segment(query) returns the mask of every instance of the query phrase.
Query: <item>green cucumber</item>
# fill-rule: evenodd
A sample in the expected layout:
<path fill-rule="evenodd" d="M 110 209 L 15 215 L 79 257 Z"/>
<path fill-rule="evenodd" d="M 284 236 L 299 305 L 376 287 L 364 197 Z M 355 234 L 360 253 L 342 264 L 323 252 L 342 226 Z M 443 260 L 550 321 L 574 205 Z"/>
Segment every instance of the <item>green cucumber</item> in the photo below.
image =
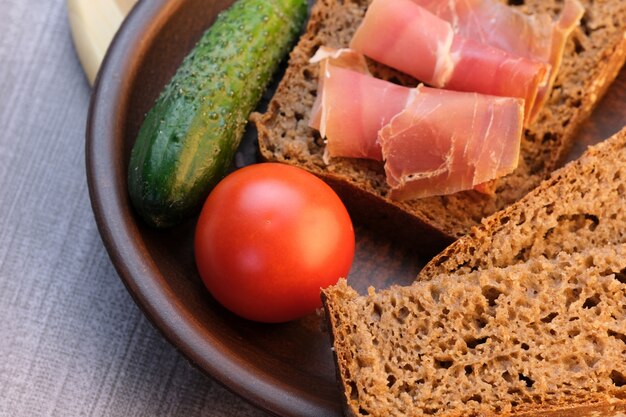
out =
<path fill-rule="evenodd" d="M 197 213 L 210 191 L 227 172 L 243 135 L 249 114 L 254 110 L 277 67 L 287 54 L 300 31 L 307 14 L 307 0 L 239 0 L 219 15 L 184 61 L 146 116 L 132 150 L 129 164 L 128 185 L 131 201 L 138 213 L 151 225 L 158 227 L 172 226 Z"/>

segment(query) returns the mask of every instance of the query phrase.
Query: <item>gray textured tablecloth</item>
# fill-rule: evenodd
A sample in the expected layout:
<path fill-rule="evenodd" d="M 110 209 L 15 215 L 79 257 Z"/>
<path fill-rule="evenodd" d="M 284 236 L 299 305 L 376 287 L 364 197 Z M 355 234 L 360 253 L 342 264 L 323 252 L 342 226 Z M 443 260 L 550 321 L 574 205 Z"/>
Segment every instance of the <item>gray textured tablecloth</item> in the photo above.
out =
<path fill-rule="evenodd" d="M 84 134 L 90 91 L 73 49 L 64 0 L 0 0 L 0 416 L 266 416 L 190 365 L 144 317 L 127 292 L 112 266 L 100 239 L 89 203 L 84 161 Z"/>

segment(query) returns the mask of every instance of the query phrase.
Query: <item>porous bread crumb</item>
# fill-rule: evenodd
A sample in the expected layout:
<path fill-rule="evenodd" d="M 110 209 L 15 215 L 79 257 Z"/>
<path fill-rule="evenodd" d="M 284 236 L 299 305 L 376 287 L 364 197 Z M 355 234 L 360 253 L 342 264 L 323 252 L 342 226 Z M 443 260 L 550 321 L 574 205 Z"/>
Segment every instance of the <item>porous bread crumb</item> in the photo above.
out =
<path fill-rule="evenodd" d="M 485 269 L 460 276 L 439 275 L 407 287 L 394 287 L 360 296 L 343 281 L 324 292 L 325 303 L 334 338 L 334 347 L 349 416 L 479 416 L 483 415 L 537 413 L 565 407 L 591 407 L 597 412 L 611 409 L 610 402 L 626 410 L 626 245 L 616 245 L 574 254 L 563 253 L 553 259 L 540 256 L 510 267 Z M 591 415 L 571 411 L 562 415 Z"/>
<path fill-rule="evenodd" d="M 313 9 L 307 30 L 291 54 L 288 68 L 265 114 L 252 115 L 258 129 L 260 150 L 264 159 L 294 164 L 310 171 L 327 180 L 336 188 L 352 212 L 372 211 L 383 215 L 388 227 L 400 233 L 406 229 L 425 229 L 435 233 L 443 245 L 465 234 L 483 218 L 515 202 L 532 189 L 555 168 L 568 148 L 578 125 L 588 116 L 592 108 L 615 77 L 626 56 L 626 3 L 622 0 L 580 0 L 586 9 L 581 25 L 568 40 L 562 65 L 547 105 L 540 114 L 537 122 L 524 134 L 519 167 L 513 174 L 499 181 L 495 196 L 483 195 L 473 191 L 402 202 L 390 201 L 382 164 L 370 161 L 335 157 L 328 166 L 323 161 L 323 141 L 315 130 L 308 127 L 308 118 L 317 90 L 318 66 L 307 62 L 319 46 L 346 47 L 367 8 L 368 1 L 318 0 Z M 514 2 L 524 13 L 546 12 L 556 16 L 562 7 L 561 0 L 527 0 Z M 416 81 L 407 76 L 370 61 L 371 70 L 376 76 L 405 85 L 416 85 Z M 426 233 L 430 247 L 435 243 L 433 233 Z M 419 236 L 418 230 L 411 230 L 411 234 Z"/>

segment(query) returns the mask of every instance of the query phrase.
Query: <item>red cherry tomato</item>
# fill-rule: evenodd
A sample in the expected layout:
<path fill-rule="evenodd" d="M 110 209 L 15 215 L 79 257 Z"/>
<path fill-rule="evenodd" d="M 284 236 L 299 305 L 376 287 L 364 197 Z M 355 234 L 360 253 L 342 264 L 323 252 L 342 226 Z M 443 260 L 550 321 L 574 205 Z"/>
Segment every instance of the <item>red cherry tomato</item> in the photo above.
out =
<path fill-rule="evenodd" d="M 339 278 L 347 276 L 354 256 L 355 240 L 351 220 L 342 202 L 330 187 L 318 178 L 304 170 L 283 164 L 267 163 L 245 167 L 229 175 L 217 185 L 206 200 L 196 228 L 195 241 L 195 258 L 200 275 L 209 292 L 225 307 L 244 318 L 265 322 L 281 322 L 295 319 L 312 312 L 321 305 L 320 289 L 336 283 Z"/>

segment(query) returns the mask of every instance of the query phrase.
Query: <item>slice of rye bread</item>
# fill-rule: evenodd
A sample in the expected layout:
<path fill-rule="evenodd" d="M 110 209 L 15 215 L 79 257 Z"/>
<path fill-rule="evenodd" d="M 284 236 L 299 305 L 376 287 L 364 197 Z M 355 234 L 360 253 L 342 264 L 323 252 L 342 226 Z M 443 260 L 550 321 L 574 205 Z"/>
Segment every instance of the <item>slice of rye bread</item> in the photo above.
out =
<path fill-rule="evenodd" d="M 265 113 L 250 116 L 257 126 L 261 157 L 266 160 L 289 163 L 306 169 L 323 178 L 339 193 L 354 217 L 388 230 L 417 245 L 426 243 L 426 250 L 431 252 L 463 235 L 483 218 L 513 203 L 533 188 L 553 170 L 567 149 L 578 126 L 590 113 L 594 105 L 616 76 L 626 57 L 626 2 L 622 0 L 580 0 L 586 9 L 581 26 L 575 30 L 567 43 L 563 63 L 548 103 L 539 116 L 537 122 L 524 134 L 519 167 L 513 174 L 499 181 L 495 196 L 486 196 L 472 191 L 446 196 L 399 202 L 388 198 L 389 191 L 381 163 L 361 159 L 334 158 L 327 166 L 322 160 L 324 144 L 317 131 L 308 127 L 310 112 L 315 99 L 318 79 L 318 65 L 308 61 L 320 46 L 347 47 L 367 8 L 368 1 L 318 0 L 313 8 L 306 32 L 290 55 L 289 65 Z M 562 0 L 525 0 L 519 10 L 530 13 L 546 12 L 556 16 L 562 7 Z M 371 61 L 370 68 L 375 76 L 406 85 L 416 85 L 416 80 Z"/>
<path fill-rule="evenodd" d="M 609 139 L 588 149 L 579 159 L 554 172 L 550 178 L 518 202 L 486 219 L 480 227 L 474 228 L 469 234 L 455 242 L 434 258 L 421 270 L 418 279 L 427 280 L 439 274 L 463 274 L 469 271 L 507 266 L 523 262 L 533 257 L 540 256 L 551 258 L 562 252 L 574 252 L 597 246 L 626 242 L 626 127 Z"/>
<path fill-rule="evenodd" d="M 345 414 L 351 416 L 487 416 L 497 414 L 523 416 L 625 416 L 626 409 L 626 245 L 615 245 L 572 254 L 562 253 L 551 261 L 541 256 L 506 268 L 493 268 L 469 273 L 460 279 L 445 274 L 405 287 L 394 287 L 360 296 L 343 281 L 323 291 L 325 309 L 330 325 L 338 374 L 345 399 Z"/>

